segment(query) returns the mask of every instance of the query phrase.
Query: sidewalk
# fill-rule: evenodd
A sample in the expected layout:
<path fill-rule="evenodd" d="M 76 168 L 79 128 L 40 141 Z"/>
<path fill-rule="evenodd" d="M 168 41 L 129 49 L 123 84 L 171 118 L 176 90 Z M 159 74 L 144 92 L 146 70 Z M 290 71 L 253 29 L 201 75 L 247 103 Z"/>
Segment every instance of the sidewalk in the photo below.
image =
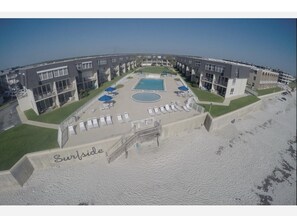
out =
<path fill-rule="evenodd" d="M 55 124 L 52 124 L 40 122 L 28 120 L 24 113 L 20 110 L 19 106 L 18 105 L 16 109 L 17 111 L 19 116 L 22 123 L 25 124 L 41 127 L 53 129 L 58 129 L 59 125 Z"/>

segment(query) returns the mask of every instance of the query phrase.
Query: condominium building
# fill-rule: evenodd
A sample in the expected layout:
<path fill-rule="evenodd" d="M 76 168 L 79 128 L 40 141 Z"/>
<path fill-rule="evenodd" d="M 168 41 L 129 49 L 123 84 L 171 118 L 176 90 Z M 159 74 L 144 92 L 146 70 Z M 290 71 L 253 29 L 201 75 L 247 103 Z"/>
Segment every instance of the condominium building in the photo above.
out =
<path fill-rule="evenodd" d="M 187 56 L 176 56 L 176 68 L 186 76 L 188 80 L 195 84 L 201 88 L 220 95 L 226 98 L 236 96 L 244 95 L 245 91 L 246 84 L 250 73 L 250 68 L 245 65 L 237 63 L 222 60 L 206 58 Z"/>
<path fill-rule="evenodd" d="M 141 56 L 142 58 L 141 66 L 172 66 L 172 64 L 171 64 L 169 59 L 167 57 L 169 56 L 161 55 L 163 56 L 159 55 L 144 55 L 146 56 Z"/>
<path fill-rule="evenodd" d="M 8 70 L 4 70 L 0 71 L 0 93 L 3 91 L 7 91 L 11 93 L 12 94 L 14 94 L 21 86 L 19 82 L 18 75 L 18 69 L 6 69 Z"/>
<path fill-rule="evenodd" d="M 291 75 L 287 73 L 281 71 L 277 73 L 279 73 L 278 83 L 279 82 L 284 84 L 288 84 L 296 79 L 297 78 L 295 78 Z"/>
<path fill-rule="evenodd" d="M 49 62 L 23 67 L 19 69 L 19 78 L 25 90 L 20 92 L 17 97 L 20 108 L 23 111 L 30 109 L 32 109 L 38 114 L 60 107 L 69 102 L 80 100 L 80 91 L 97 88 L 106 81 L 110 81 L 115 77 L 127 72 L 136 66 L 135 55 L 106 55 L 104 56 L 97 56 L 80 58 Z"/>
<path fill-rule="evenodd" d="M 251 67 L 251 72 L 249 76 L 248 83 L 247 81 L 248 86 L 252 89 L 264 89 L 276 87 L 278 82 L 279 74 L 270 70 L 257 68 L 255 67 Z"/>

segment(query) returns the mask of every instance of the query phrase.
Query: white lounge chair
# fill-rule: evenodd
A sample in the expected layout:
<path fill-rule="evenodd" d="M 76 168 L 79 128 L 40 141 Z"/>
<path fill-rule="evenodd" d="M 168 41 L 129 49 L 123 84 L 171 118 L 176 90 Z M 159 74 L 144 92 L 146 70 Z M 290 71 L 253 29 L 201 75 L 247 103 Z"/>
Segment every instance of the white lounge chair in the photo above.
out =
<path fill-rule="evenodd" d="M 158 115 L 162 114 L 161 113 L 158 107 L 154 107 L 154 112 Z"/>
<path fill-rule="evenodd" d="M 119 123 L 123 123 L 124 122 L 122 117 L 123 116 L 119 114 L 118 116 L 117 114 L 117 118 Z"/>
<path fill-rule="evenodd" d="M 100 125 L 102 126 L 106 126 L 107 125 L 104 117 L 102 115 L 100 118 Z"/>
<path fill-rule="evenodd" d="M 170 106 L 173 111 L 176 112 L 178 111 L 174 104 L 171 104 Z"/>
<path fill-rule="evenodd" d="M 155 114 L 152 108 L 148 108 L 148 113 L 152 116 L 156 115 Z"/>
<path fill-rule="evenodd" d="M 68 130 L 70 135 L 76 135 L 76 133 L 72 125 L 70 126 L 68 126 Z"/>
<path fill-rule="evenodd" d="M 84 122 L 80 122 L 79 124 L 80 128 L 80 131 L 86 131 L 86 128 Z"/>
<path fill-rule="evenodd" d="M 172 111 L 168 104 L 166 104 L 165 107 L 166 111 L 171 112 L 172 112 Z"/>
<path fill-rule="evenodd" d="M 183 110 L 179 104 L 178 103 L 177 101 L 175 105 L 175 106 L 179 111 L 183 111 Z"/>
<path fill-rule="evenodd" d="M 163 106 L 161 106 L 160 109 L 163 114 L 166 114 L 167 112 Z"/>
<path fill-rule="evenodd" d="M 124 114 L 124 117 L 126 121 L 130 121 L 130 118 L 128 113 L 126 111 Z"/>
<path fill-rule="evenodd" d="M 95 119 L 92 119 L 93 126 L 94 128 L 98 128 L 99 127 L 97 118 L 93 118 Z"/>
<path fill-rule="evenodd" d="M 93 128 L 93 125 L 92 120 L 88 120 L 87 123 L 87 128 L 89 129 Z"/>
<path fill-rule="evenodd" d="M 188 112 L 190 111 L 184 104 L 183 109 Z"/>
<path fill-rule="evenodd" d="M 107 125 L 109 125 L 113 124 L 112 120 L 110 115 L 106 116 L 106 121 Z"/>
<path fill-rule="evenodd" d="M 191 106 L 187 103 L 186 106 L 189 111 L 190 109 L 191 111 L 192 107 L 189 107 Z"/>

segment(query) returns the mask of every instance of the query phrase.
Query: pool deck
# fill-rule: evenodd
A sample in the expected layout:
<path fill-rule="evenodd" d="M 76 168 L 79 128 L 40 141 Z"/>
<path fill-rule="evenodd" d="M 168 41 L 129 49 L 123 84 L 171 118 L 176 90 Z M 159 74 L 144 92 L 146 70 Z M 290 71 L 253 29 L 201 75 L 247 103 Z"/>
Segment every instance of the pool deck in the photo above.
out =
<path fill-rule="evenodd" d="M 158 107 L 169 104 L 173 101 L 180 101 L 183 105 L 188 98 L 177 96 L 174 92 L 178 90 L 178 86 L 173 77 L 163 77 L 167 91 L 144 91 L 147 92 L 154 92 L 160 95 L 162 97 L 159 101 L 151 103 L 145 103 L 137 102 L 132 99 L 132 95 L 139 92 L 143 92 L 143 90 L 132 90 L 133 88 L 142 77 L 136 74 L 132 74 L 133 79 L 126 79 L 121 83 L 125 86 L 116 90 L 119 94 L 112 98 L 115 102 L 114 106 L 107 110 L 100 110 L 104 102 L 98 101 L 94 102 L 86 112 L 82 114 L 74 127 L 77 134 L 75 135 L 70 135 L 65 147 L 77 146 L 83 144 L 96 142 L 105 139 L 107 139 L 123 135 L 131 131 L 132 127 L 131 122 L 118 123 L 117 115 L 120 114 L 128 113 L 131 120 L 132 121 L 140 120 L 152 117 L 148 112 L 148 108 L 157 106 Z M 200 113 L 192 109 L 189 113 L 183 110 L 175 112 L 157 115 L 152 116 L 157 120 L 161 120 L 161 124 L 166 124 L 194 116 Z M 100 116 L 105 116 L 107 115 L 111 115 L 113 123 L 112 125 L 102 126 L 98 128 L 93 128 L 83 132 L 80 131 L 79 126 L 79 122 L 83 121 L 85 122 L 89 119 L 95 118 L 99 119 Z"/>

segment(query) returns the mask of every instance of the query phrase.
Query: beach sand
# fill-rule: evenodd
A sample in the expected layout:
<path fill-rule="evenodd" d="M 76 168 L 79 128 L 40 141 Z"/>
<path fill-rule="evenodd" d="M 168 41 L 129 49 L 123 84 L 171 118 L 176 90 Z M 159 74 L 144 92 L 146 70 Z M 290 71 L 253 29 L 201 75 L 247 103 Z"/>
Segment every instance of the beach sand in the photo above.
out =
<path fill-rule="evenodd" d="M 156 141 L 140 144 L 131 148 L 127 160 L 124 155 L 109 165 L 104 157 L 94 158 L 56 168 L 51 168 L 40 170 L 35 170 L 33 174 L 23 187 L 9 190 L 0 189 L 0 204 L 4 205 L 19 204 L 39 205 L 82 204 L 95 205 L 108 204 L 119 205 L 125 204 L 142 205 L 152 204 L 157 205 L 169 204 L 176 205 L 180 204 L 197 205 L 246 205 L 267 204 L 290 205 L 296 204 L 296 93 L 291 96 L 286 96 L 286 101 L 277 100 L 281 96 L 274 96 L 269 99 L 264 99 L 263 109 L 249 114 L 232 124 L 218 131 L 210 133 L 204 128 L 197 129 L 192 132 L 161 141 L 159 148 Z"/>

